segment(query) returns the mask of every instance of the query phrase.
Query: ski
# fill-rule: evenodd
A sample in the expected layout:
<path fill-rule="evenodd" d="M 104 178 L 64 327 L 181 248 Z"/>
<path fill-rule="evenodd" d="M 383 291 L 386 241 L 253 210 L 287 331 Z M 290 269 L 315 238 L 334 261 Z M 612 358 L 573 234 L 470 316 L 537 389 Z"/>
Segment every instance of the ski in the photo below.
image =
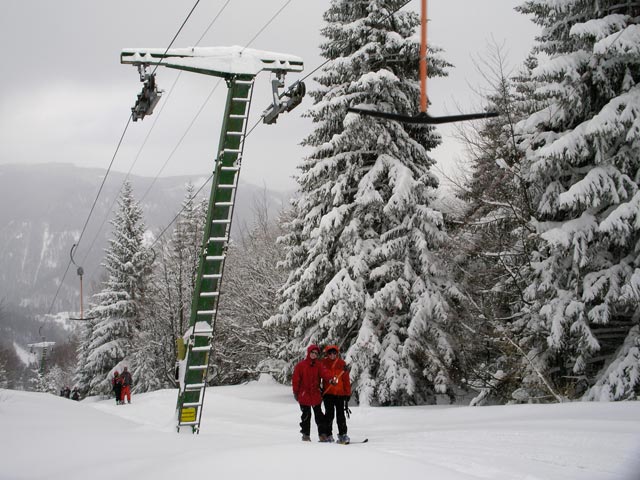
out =
<path fill-rule="evenodd" d="M 370 440 L 367 438 L 366 438 L 363 440 L 354 441 L 352 440 L 348 443 L 343 443 L 335 442 L 338 444 L 342 445 L 357 444 L 361 444 L 366 443 Z"/>
<path fill-rule="evenodd" d="M 327 442 L 317 442 L 320 443 L 333 444 L 340 445 L 359 444 L 368 443 L 369 440 L 370 439 L 366 438 L 362 440 L 357 440 L 355 441 L 351 440 L 347 443 L 343 443 L 338 441 L 331 442 L 325 441 Z"/>

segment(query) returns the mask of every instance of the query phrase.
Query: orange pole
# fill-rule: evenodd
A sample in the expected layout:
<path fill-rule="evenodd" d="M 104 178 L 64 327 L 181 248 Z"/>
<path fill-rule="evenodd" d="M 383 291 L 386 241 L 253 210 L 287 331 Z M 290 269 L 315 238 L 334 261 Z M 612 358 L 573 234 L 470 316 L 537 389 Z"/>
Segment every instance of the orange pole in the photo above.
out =
<path fill-rule="evenodd" d="M 83 288 L 82 275 L 80 275 L 80 319 L 83 319 Z"/>
<path fill-rule="evenodd" d="M 420 109 L 422 113 L 426 113 L 427 107 L 427 0 L 422 0 L 421 27 L 421 41 L 419 65 L 420 81 L 421 92 L 420 101 Z"/>

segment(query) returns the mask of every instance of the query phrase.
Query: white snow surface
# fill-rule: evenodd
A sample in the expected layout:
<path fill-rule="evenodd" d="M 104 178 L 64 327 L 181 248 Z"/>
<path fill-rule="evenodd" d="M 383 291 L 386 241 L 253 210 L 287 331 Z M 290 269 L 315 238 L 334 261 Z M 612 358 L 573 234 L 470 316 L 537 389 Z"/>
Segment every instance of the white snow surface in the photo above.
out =
<path fill-rule="evenodd" d="M 339 445 L 301 442 L 298 431 L 299 411 L 289 388 L 265 376 L 259 381 L 239 386 L 208 388 L 200 435 L 175 432 L 176 389 L 132 396 L 132 405 L 115 406 L 115 401 L 90 398 L 77 402 L 48 394 L 0 390 L 0 478 L 4 480 L 32 479 L 67 480 L 208 478 L 252 479 L 325 479 L 329 476 L 347 479 L 405 479 L 464 480 L 480 479 L 509 480 L 637 480 L 640 476 L 640 402 L 593 402 L 560 404 L 471 407 L 449 406 L 388 407 L 353 407 L 348 431 L 353 440 L 369 438 L 369 444 Z M 312 427 L 312 439 L 318 439 Z"/>

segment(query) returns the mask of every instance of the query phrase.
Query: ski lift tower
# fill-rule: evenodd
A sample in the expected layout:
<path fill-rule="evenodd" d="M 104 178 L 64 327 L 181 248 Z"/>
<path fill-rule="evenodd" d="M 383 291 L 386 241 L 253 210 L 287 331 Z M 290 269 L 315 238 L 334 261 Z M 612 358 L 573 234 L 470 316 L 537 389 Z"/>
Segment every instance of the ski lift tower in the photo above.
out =
<path fill-rule="evenodd" d="M 296 56 L 233 46 L 229 47 L 201 47 L 166 49 L 124 49 L 121 53 L 121 63 L 137 66 L 144 86 L 131 113 L 134 121 L 151 114 L 162 93 L 157 88 L 154 73 L 148 73 L 149 66 L 155 65 L 223 78 L 226 82 L 228 91 L 218 150 L 216 154 L 208 211 L 192 304 L 189 327 L 183 337 L 186 349 L 185 358 L 180 363 L 180 389 L 177 407 L 178 419 L 177 430 L 189 426 L 194 434 L 199 431 L 210 362 L 210 356 L 223 272 L 241 163 L 254 79 L 262 71 L 272 72 L 277 77 L 272 81 L 273 103 L 263 114 L 264 123 L 274 123 L 279 113 L 289 111 L 301 102 L 305 85 L 298 81 L 282 94 L 278 90 L 284 86 L 284 76 L 289 72 L 302 72 L 303 60 Z"/>
<path fill-rule="evenodd" d="M 39 350 L 40 352 L 39 375 L 42 376 L 46 373 L 46 360 L 48 355 L 48 351 L 52 349 L 56 342 L 46 341 L 45 336 L 41 334 L 42 326 L 40 326 L 38 333 L 42 341 L 28 344 L 30 348 L 30 353 L 35 354 Z"/>
<path fill-rule="evenodd" d="M 44 375 L 46 372 L 46 363 L 48 356 L 50 350 L 54 347 L 56 342 L 50 341 L 45 341 L 44 339 L 40 342 L 26 344 L 30 347 L 30 351 L 35 354 L 38 350 L 40 353 L 40 357 L 39 366 L 38 370 L 40 375 Z"/>

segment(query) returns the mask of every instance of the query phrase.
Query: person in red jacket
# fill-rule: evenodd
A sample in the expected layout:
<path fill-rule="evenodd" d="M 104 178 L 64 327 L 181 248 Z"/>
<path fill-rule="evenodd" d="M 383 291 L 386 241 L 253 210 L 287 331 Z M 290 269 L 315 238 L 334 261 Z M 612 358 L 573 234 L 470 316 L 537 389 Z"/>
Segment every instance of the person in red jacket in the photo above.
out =
<path fill-rule="evenodd" d="M 328 435 L 326 430 L 325 419 L 321 406 L 322 401 L 321 382 L 323 378 L 321 361 L 319 359 L 320 348 L 316 345 L 310 345 L 307 349 L 307 354 L 305 359 L 297 363 L 294 369 L 292 379 L 292 385 L 294 397 L 299 404 L 302 413 L 300 425 L 303 441 L 310 441 L 311 415 L 312 410 L 318 430 L 318 435 L 321 442 L 328 442 Z"/>
<path fill-rule="evenodd" d="M 339 354 L 339 347 L 335 345 L 327 345 L 324 350 L 324 357 L 322 361 L 326 374 L 329 380 L 325 383 L 323 399 L 325 408 L 325 416 L 327 432 L 329 436 L 329 441 L 332 441 L 332 427 L 335 416 L 338 428 L 338 443 L 348 444 L 350 440 L 347 434 L 347 425 L 345 416 L 345 412 L 351 395 L 351 387 L 348 367 Z"/>
<path fill-rule="evenodd" d="M 128 370 L 128 367 L 125 366 L 122 373 L 120 377 L 122 382 L 121 397 L 121 404 L 125 404 L 125 398 L 127 399 L 127 403 L 131 404 L 131 396 L 132 378 L 131 374 Z"/>

